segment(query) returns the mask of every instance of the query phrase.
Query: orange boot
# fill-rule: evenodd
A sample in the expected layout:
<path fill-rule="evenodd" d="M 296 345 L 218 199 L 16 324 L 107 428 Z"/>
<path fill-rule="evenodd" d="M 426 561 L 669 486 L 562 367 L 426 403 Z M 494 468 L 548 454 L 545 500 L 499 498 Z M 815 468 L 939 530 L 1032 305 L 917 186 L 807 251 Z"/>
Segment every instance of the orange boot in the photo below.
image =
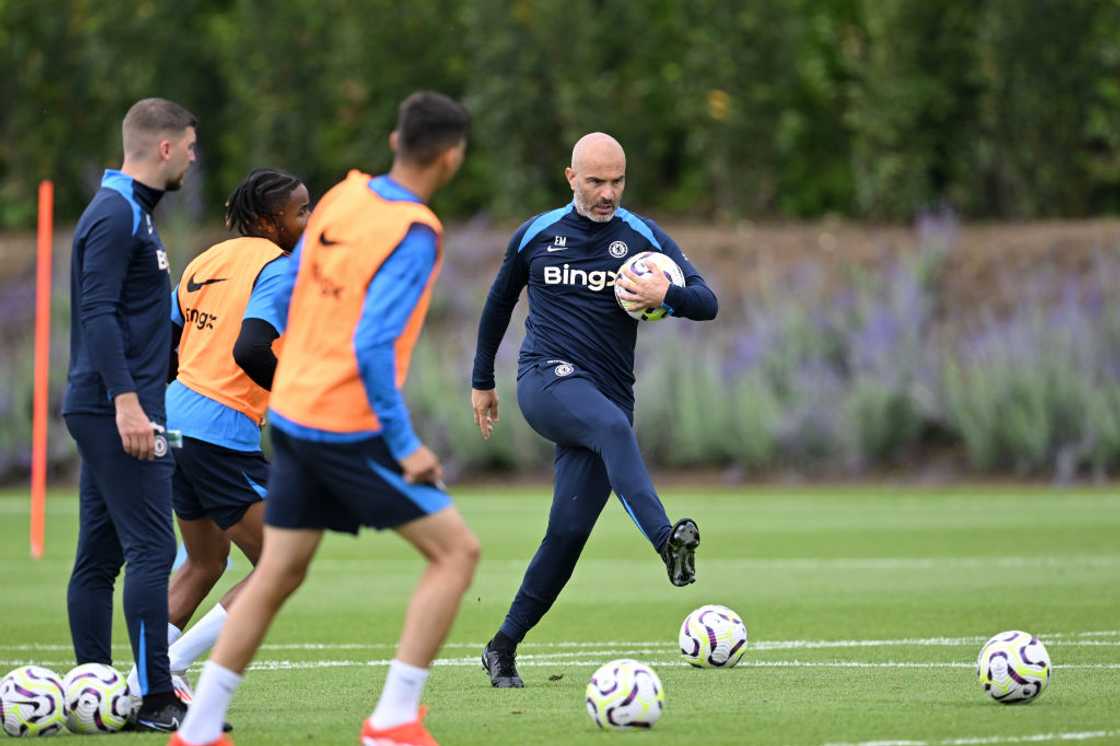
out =
<path fill-rule="evenodd" d="M 368 718 L 364 721 L 359 743 L 363 746 L 438 746 L 437 742 L 424 726 L 422 722 L 427 713 L 427 708 L 422 706 L 417 720 L 383 730 L 375 729 Z"/>
<path fill-rule="evenodd" d="M 234 746 L 233 742 L 226 734 L 222 734 L 218 740 L 199 746 Z M 169 741 L 167 746 L 192 746 L 181 739 L 178 733 L 173 733 Z"/>

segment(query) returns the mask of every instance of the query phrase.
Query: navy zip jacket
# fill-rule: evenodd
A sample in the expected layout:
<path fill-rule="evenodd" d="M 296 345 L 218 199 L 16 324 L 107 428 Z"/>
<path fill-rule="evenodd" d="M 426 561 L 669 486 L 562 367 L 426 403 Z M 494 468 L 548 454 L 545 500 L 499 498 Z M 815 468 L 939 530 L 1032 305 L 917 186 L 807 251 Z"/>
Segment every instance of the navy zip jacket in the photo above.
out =
<path fill-rule="evenodd" d="M 121 171 L 106 170 L 100 188 L 80 218 L 73 241 L 71 268 L 71 329 L 68 383 L 63 405 L 63 414 L 114 414 L 113 398 L 122 393 L 136 392 L 147 416 L 163 424 L 165 417 L 164 398 L 168 366 L 168 351 L 171 342 L 169 265 L 167 255 L 150 215 L 164 192 L 142 185 Z"/>
<path fill-rule="evenodd" d="M 550 361 L 569 362 L 588 372 L 602 393 L 629 413 L 633 411 L 634 350 L 639 323 L 618 307 L 614 294 L 614 278 L 626 259 L 644 251 L 663 252 L 679 265 L 686 279 L 686 287 L 669 286 L 665 301 L 671 315 L 696 320 L 714 319 L 718 309 L 716 297 L 673 239 L 651 220 L 619 208 L 611 220 L 601 224 L 582 216 L 570 205 L 532 218 L 515 231 L 485 305 L 480 322 L 472 380 L 473 389 L 494 389 L 494 359 L 522 290 L 528 285 L 529 309 L 519 360 L 519 377 L 532 366 Z"/>

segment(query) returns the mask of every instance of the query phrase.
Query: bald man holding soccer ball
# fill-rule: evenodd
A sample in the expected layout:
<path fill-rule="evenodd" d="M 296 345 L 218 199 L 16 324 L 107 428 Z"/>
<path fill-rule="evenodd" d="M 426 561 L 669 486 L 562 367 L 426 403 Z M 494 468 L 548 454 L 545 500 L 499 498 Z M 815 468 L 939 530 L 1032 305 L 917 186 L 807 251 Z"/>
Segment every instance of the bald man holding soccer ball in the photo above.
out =
<path fill-rule="evenodd" d="M 586 542 L 612 491 L 664 564 L 671 584 L 682 587 L 695 581 L 694 554 L 701 538 L 696 522 L 686 517 L 672 523 L 666 513 L 642 459 L 633 427 L 634 350 L 640 318 L 654 320 L 666 315 L 701 321 L 715 318 L 718 308 L 716 297 L 677 245 L 655 222 L 620 207 L 626 181 L 626 157 L 621 145 L 611 136 L 597 131 L 579 139 L 564 174 L 573 193 L 572 203 L 529 219 L 514 233 L 482 313 L 472 381 L 472 409 L 483 438 L 489 438 L 498 420 L 498 397 L 495 390 L 494 359 L 523 289 L 528 288 L 529 312 L 519 358 L 518 405 L 533 430 L 556 445 L 554 495 L 547 529 L 503 624 L 483 650 L 482 663 L 494 688 L 518 688 L 524 685 L 515 667 L 516 646 L 548 611 L 569 579 Z"/>

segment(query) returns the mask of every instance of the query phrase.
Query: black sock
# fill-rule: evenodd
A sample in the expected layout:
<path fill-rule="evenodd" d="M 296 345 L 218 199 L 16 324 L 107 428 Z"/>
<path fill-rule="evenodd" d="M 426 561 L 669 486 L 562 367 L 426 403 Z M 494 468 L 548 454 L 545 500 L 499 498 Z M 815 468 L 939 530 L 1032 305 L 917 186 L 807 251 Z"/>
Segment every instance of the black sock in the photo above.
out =
<path fill-rule="evenodd" d="M 517 643 L 499 630 L 492 639 L 490 643 L 492 648 L 499 651 L 513 653 L 516 649 Z"/>
<path fill-rule="evenodd" d="M 144 694 L 141 709 L 146 710 L 158 709 L 180 701 L 174 692 L 163 692 L 161 693 Z"/>

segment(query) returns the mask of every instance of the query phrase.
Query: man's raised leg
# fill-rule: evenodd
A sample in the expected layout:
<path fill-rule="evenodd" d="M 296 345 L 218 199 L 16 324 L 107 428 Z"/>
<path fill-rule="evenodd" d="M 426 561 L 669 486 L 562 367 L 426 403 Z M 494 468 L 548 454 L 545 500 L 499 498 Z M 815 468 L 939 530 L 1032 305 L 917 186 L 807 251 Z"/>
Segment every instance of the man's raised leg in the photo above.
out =
<path fill-rule="evenodd" d="M 545 391 L 552 400 L 551 410 L 560 413 L 553 425 L 567 441 L 585 446 L 600 455 L 605 465 L 611 486 L 624 508 L 658 553 L 666 566 L 670 581 L 677 586 L 689 585 L 695 578 L 695 551 L 699 544 L 699 531 L 695 522 L 687 517 L 671 524 L 655 490 L 641 454 L 631 422 L 631 416 L 601 394 L 591 382 L 581 377 L 573 377 L 552 383 Z"/>

